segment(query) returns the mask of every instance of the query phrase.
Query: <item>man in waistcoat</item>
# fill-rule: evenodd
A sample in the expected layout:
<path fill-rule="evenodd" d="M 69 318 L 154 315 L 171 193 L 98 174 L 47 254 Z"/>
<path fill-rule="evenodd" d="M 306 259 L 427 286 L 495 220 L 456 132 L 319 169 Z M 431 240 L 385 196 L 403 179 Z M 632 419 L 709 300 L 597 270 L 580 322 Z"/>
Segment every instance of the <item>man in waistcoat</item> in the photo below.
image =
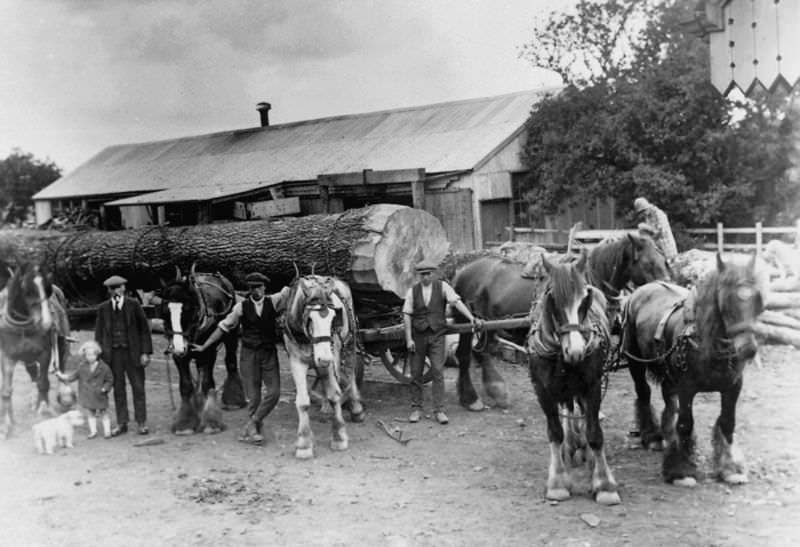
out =
<path fill-rule="evenodd" d="M 95 329 L 95 340 L 102 349 L 102 357 L 110 366 L 113 376 L 113 388 L 117 425 L 111 432 L 111 436 L 118 436 L 128 431 L 129 414 L 127 405 L 126 376 L 131 387 L 134 410 L 134 417 L 138 426 L 138 433 L 143 435 L 148 434 L 145 389 L 145 369 L 149 364 L 152 351 L 152 341 L 149 323 L 139 302 L 135 299 L 126 297 L 125 287 L 128 280 L 115 274 L 104 282 L 111 297 L 98 307 Z"/>
<path fill-rule="evenodd" d="M 445 339 L 446 327 L 446 306 L 451 303 L 477 328 L 480 324 L 448 283 L 440 279 L 434 280 L 433 276 L 436 266 L 428 261 L 422 261 L 415 267 L 420 279 L 407 293 L 403 306 L 404 322 L 407 348 L 411 355 L 412 393 L 410 422 L 415 423 L 420 420 L 423 404 L 422 383 L 423 369 L 426 357 L 429 359 L 432 373 L 432 393 L 434 416 L 438 423 L 447 424 L 449 420 L 444 411 L 444 379 L 443 374 L 446 357 Z"/>
<path fill-rule="evenodd" d="M 193 346 L 194 350 L 201 352 L 216 343 L 226 333 L 241 326 L 241 340 L 240 367 L 248 403 L 249 418 L 239 440 L 261 445 L 264 441 L 262 430 L 263 421 L 276 405 L 280 395 L 280 375 L 276 344 L 278 340 L 276 325 L 276 317 L 286 308 L 291 288 L 285 287 L 278 293 L 265 295 L 266 286 L 269 282 L 269 277 L 256 272 L 247 275 L 245 279 L 249 292 L 248 298 L 235 304 L 230 312 L 220 323 L 204 344 Z M 262 397 L 262 383 L 265 391 Z"/>

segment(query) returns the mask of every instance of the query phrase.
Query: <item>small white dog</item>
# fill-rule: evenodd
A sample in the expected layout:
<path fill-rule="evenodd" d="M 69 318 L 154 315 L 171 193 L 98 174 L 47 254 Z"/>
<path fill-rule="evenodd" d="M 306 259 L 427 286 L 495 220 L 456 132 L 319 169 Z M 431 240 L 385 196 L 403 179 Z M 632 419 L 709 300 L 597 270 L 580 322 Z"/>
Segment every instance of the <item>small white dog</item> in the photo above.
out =
<path fill-rule="evenodd" d="M 80 410 L 74 409 L 55 417 L 36 424 L 32 427 L 33 432 L 34 444 L 37 449 L 39 454 L 53 454 L 56 446 L 60 446 L 66 448 L 73 448 L 74 427 L 83 425 L 84 421 L 84 416 Z"/>

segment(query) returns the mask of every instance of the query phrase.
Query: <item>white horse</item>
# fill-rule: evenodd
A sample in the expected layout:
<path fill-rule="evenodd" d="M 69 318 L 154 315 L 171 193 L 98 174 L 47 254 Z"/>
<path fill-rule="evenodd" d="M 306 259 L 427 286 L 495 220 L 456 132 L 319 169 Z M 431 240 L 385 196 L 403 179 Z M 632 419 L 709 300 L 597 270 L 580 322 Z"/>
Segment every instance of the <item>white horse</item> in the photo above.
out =
<path fill-rule="evenodd" d="M 325 397 L 330 403 L 333 410 L 331 449 L 336 450 L 347 450 L 349 443 L 341 406 L 349 401 L 352 422 L 361 422 L 365 416 L 356 379 L 355 317 L 352 297 L 349 287 L 342 281 L 332 277 L 310 275 L 300 278 L 293 284 L 283 324 L 284 340 L 296 389 L 296 406 L 298 414 L 298 429 L 295 455 L 299 460 L 313 457 L 313 433 L 310 426 L 308 411 L 311 402 L 307 378 L 308 368 L 314 368 L 323 385 Z"/>

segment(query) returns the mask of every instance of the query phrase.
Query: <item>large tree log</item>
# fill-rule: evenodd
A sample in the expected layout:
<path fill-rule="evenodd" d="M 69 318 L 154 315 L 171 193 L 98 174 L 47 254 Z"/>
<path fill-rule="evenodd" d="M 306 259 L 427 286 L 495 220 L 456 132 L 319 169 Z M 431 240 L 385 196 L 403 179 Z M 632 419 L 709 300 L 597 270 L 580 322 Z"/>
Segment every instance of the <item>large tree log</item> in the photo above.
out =
<path fill-rule="evenodd" d="M 770 309 L 800 308 L 800 292 L 769 292 L 765 301 L 765 308 Z"/>
<path fill-rule="evenodd" d="M 766 310 L 760 314 L 758 318 L 761 322 L 773 325 L 795 329 L 800 333 L 800 320 L 785 313 L 770 310 Z"/>
<path fill-rule="evenodd" d="M 340 276 L 357 292 L 381 294 L 395 298 L 403 296 L 413 282 L 415 262 L 425 259 L 438 263 L 448 251 L 449 243 L 440 222 L 426 211 L 397 205 L 381 204 L 338 214 L 316 215 L 270 221 L 249 221 L 182 227 L 153 227 L 113 232 L 92 230 L 68 234 L 29 230 L 0 231 L 0 258 L 35 259 L 46 263 L 68 295 L 90 303 L 102 296 L 102 280 L 113 274 L 125 275 L 132 287 L 148 290 L 159 287 L 159 278 L 173 278 L 176 265 L 185 271 L 195 262 L 198 271 L 217 271 L 230 278 L 236 287 L 243 287 L 244 276 L 251 271 L 266 273 L 272 280 L 271 290 L 277 290 L 295 277 L 295 262 L 302 274 L 314 273 Z"/>
<path fill-rule="evenodd" d="M 793 329 L 771 325 L 760 322 L 756 322 L 754 326 L 754 330 L 756 334 L 766 339 L 767 343 L 783 344 L 788 345 L 792 345 L 797 348 L 800 348 L 800 331 Z"/>

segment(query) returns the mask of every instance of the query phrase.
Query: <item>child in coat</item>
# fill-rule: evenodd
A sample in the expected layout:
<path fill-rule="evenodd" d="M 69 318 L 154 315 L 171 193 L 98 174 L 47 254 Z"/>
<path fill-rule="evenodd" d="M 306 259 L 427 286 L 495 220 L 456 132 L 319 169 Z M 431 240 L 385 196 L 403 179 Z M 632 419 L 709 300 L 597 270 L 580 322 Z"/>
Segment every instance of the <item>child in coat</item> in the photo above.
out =
<path fill-rule="evenodd" d="M 89 440 L 97 436 L 97 417 L 101 419 L 104 437 L 111 438 L 110 418 L 107 411 L 109 405 L 108 394 L 113 385 L 113 377 L 111 369 L 106 363 L 99 359 L 101 348 L 95 341 L 87 341 L 80 347 L 79 354 L 84 358 L 76 370 L 68 374 L 57 372 L 56 376 L 63 382 L 71 382 L 78 379 L 78 403 L 86 410 L 89 429 Z"/>

